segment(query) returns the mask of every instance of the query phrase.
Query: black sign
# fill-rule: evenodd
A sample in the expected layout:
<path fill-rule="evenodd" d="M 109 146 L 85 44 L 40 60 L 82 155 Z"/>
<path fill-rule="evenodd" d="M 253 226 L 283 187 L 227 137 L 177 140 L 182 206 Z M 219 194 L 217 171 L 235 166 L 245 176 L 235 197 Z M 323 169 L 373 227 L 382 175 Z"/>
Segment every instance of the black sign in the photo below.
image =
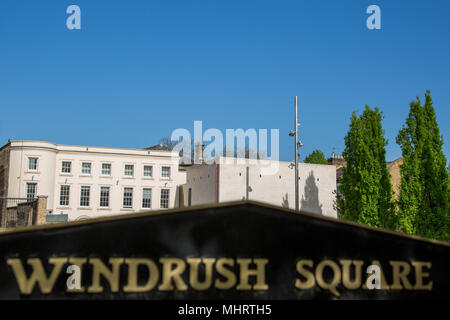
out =
<path fill-rule="evenodd" d="M 221 205 L 170 210 L 96 219 L 87 221 L 27 228 L 0 235 L 0 299 L 7 299 L 211 299 L 397 299 L 450 298 L 450 279 L 449 268 L 450 246 L 445 243 L 411 237 L 313 215 L 296 213 L 292 211 L 252 202 L 240 202 Z"/>

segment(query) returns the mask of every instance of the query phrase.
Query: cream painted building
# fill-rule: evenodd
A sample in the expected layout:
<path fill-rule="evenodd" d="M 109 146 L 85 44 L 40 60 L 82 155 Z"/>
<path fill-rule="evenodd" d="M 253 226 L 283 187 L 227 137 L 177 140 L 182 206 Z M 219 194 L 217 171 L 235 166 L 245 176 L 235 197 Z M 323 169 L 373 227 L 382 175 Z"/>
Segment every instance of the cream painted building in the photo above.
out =
<path fill-rule="evenodd" d="M 179 157 L 177 153 L 168 150 L 159 145 L 145 149 L 131 149 L 62 145 L 39 141 L 11 141 L 0 149 L 0 197 L 4 199 L 23 198 L 31 199 L 40 196 L 47 196 L 47 211 L 49 215 L 66 214 L 69 221 L 95 217 L 154 209 L 178 207 L 178 186 L 186 183 L 186 173 L 179 170 Z"/>
<path fill-rule="evenodd" d="M 295 209 L 295 172 L 293 163 L 289 162 L 262 160 L 252 164 L 250 159 L 221 158 L 212 164 L 185 165 L 186 175 L 186 183 L 183 187 L 182 197 L 184 206 L 207 204 L 243 200 L 251 200 L 268 203 L 276 206 Z M 337 213 L 334 207 L 336 184 L 336 170 L 335 166 L 299 163 L 299 204 L 300 210 L 330 217 L 337 217 Z M 272 167 L 278 168 L 274 174 L 264 174 L 261 169 Z"/>

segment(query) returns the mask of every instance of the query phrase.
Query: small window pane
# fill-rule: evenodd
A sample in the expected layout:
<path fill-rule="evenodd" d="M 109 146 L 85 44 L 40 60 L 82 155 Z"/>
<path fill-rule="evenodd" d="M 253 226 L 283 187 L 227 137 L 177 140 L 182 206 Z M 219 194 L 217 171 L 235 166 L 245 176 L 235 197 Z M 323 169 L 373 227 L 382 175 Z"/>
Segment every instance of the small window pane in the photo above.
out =
<path fill-rule="evenodd" d="M 168 189 L 161 189 L 161 193 L 160 206 L 162 208 L 168 208 L 169 206 L 169 194 L 170 190 Z"/>
<path fill-rule="evenodd" d="M 62 164 L 62 173 L 70 173 L 71 171 L 71 162 L 69 162 L 63 161 Z"/>
<path fill-rule="evenodd" d="M 102 175 L 109 176 L 111 175 L 111 164 L 103 163 L 102 166 Z"/>
<path fill-rule="evenodd" d="M 162 167 L 162 172 L 161 176 L 164 178 L 170 178 L 170 167 Z"/>
<path fill-rule="evenodd" d="M 82 186 L 81 188 L 80 205 L 80 206 L 85 207 L 89 207 L 90 203 L 90 186 Z"/>
<path fill-rule="evenodd" d="M 134 166 L 132 165 L 125 165 L 125 173 L 124 171 L 125 176 L 130 177 L 132 177 L 134 174 Z"/>
<path fill-rule="evenodd" d="M 70 190 L 70 186 L 66 185 L 62 185 L 60 189 L 60 205 L 63 206 L 68 206 L 69 204 Z"/>
<path fill-rule="evenodd" d="M 124 208 L 132 208 L 133 190 L 133 188 L 124 188 L 123 205 Z"/>
<path fill-rule="evenodd" d="M 109 207 L 109 202 L 110 188 L 108 187 L 101 187 L 100 196 L 100 207 Z"/>
<path fill-rule="evenodd" d="M 152 190 L 153 189 L 149 189 L 145 188 L 147 189 L 143 189 L 143 200 L 142 207 L 145 208 L 151 208 Z"/>
<path fill-rule="evenodd" d="M 144 177 L 152 177 L 153 173 L 153 167 L 151 166 L 144 166 Z"/>
<path fill-rule="evenodd" d="M 37 170 L 37 163 L 38 159 L 36 158 L 29 158 L 28 169 L 31 170 Z"/>
<path fill-rule="evenodd" d="M 91 173 L 91 163 L 82 163 L 82 174 L 90 175 Z"/>

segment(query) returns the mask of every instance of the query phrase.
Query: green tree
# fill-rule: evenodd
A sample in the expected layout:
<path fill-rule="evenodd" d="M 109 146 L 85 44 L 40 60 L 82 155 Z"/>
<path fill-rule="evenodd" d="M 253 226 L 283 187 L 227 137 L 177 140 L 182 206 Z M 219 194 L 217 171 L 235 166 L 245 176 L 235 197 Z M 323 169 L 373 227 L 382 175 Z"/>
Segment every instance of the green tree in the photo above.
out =
<path fill-rule="evenodd" d="M 385 148 L 387 144 L 382 127 L 382 114 L 377 107 L 373 110 L 366 106 L 362 114 L 358 117 L 354 111 L 352 115 L 348 133 L 345 139 L 345 149 L 342 155 L 348 164 L 343 170 L 340 188 L 340 193 L 337 197 L 337 208 L 342 218 L 356 222 L 376 227 L 395 229 L 396 223 L 394 208 L 392 197 L 393 193 L 385 158 Z"/>
<path fill-rule="evenodd" d="M 322 151 L 318 150 L 314 150 L 313 152 L 306 157 L 304 161 L 305 163 L 320 164 L 328 164 L 328 162 L 324 155 Z"/>
<path fill-rule="evenodd" d="M 448 198 L 447 196 L 448 204 L 448 219 L 450 219 L 450 163 L 447 168 L 447 173 L 448 189 L 447 187 L 448 193 Z M 450 226 L 449 227 L 450 229 Z M 448 230 L 447 231 L 448 233 Z"/>
<path fill-rule="evenodd" d="M 398 202 L 399 214 L 399 227 L 405 233 L 449 241 L 448 195 L 448 173 L 446 167 L 447 162 L 442 150 L 443 140 L 440 133 L 436 118 L 430 91 L 425 93 L 425 104 L 421 105 L 419 98 L 415 101 L 411 102 L 409 114 L 403 127 L 397 137 L 397 142 L 401 147 L 403 158 L 403 164 L 401 168 L 401 184 Z"/>

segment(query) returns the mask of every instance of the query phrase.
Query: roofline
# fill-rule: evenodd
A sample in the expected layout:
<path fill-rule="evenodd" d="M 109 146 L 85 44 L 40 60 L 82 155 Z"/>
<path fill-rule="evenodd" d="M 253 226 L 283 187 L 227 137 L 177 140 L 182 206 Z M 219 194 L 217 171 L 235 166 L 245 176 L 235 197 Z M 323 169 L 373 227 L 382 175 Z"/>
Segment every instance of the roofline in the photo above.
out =
<path fill-rule="evenodd" d="M 119 214 L 121 215 L 94 218 L 87 220 L 56 223 L 45 225 L 40 225 L 15 228 L 11 230 L 6 230 L 0 233 L 0 238 L 7 235 L 40 230 L 61 229 L 85 225 L 95 224 L 103 222 L 108 222 L 139 218 L 156 215 L 180 213 L 188 211 L 199 210 L 204 210 L 223 207 L 230 207 L 249 204 L 285 212 L 285 213 L 296 214 L 307 216 L 317 220 L 321 220 L 346 225 L 380 233 L 387 234 L 402 238 L 450 247 L 450 243 L 446 242 L 413 235 L 409 235 L 394 231 L 377 228 L 353 222 L 319 215 L 304 211 L 300 211 L 298 212 L 292 209 L 280 207 L 269 204 L 250 200 L 245 201 L 237 201 L 194 206 L 164 210 L 151 211 L 147 211 L 130 214 Z"/>
<path fill-rule="evenodd" d="M 1 147 L 0 146 L 0 151 L 1 151 L 9 146 L 10 146 L 11 142 L 9 140 L 8 142 Z"/>
<path fill-rule="evenodd" d="M 400 157 L 392 161 L 386 161 L 387 164 L 391 164 L 404 159 L 402 158 L 404 157 Z"/>
<path fill-rule="evenodd" d="M 23 142 L 32 142 L 45 143 L 53 145 L 56 147 L 58 146 L 69 147 L 91 148 L 108 149 L 122 150 L 143 151 L 164 152 L 171 153 L 174 151 L 168 150 L 149 150 L 146 148 L 126 148 L 112 147 L 96 146 L 78 145 L 58 144 L 51 142 L 39 140 L 10 140 L 10 142 L 9 142 L 3 146 L 0 150 L 8 145 L 11 145 L 11 143 Z M 25 147 L 36 147 L 34 146 L 22 146 Z M 16 146 L 19 147 L 23 147 L 21 146 Z M 67 150 L 62 150 L 65 151 Z"/>
<path fill-rule="evenodd" d="M 221 156 L 217 158 L 215 158 L 209 163 L 205 162 L 205 161 L 201 163 L 180 163 L 179 166 L 186 167 L 202 166 L 219 165 L 233 165 L 238 164 L 247 165 L 246 161 L 247 163 L 248 161 L 265 162 L 275 162 L 287 164 L 292 164 L 295 162 L 293 161 L 278 160 L 268 159 L 257 159 L 238 157 L 231 157 Z M 315 164 L 311 163 L 299 162 L 300 165 L 310 165 L 314 166 L 333 167 L 332 165 L 326 164 Z M 232 163 L 228 163 L 227 164 L 226 159 L 231 159 L 236 160 Z M 246 162 L 240 163 L 233 163 L 239 160 L 243 160 Z M 220 160 L 224 158 L 223 162 Z"/>

